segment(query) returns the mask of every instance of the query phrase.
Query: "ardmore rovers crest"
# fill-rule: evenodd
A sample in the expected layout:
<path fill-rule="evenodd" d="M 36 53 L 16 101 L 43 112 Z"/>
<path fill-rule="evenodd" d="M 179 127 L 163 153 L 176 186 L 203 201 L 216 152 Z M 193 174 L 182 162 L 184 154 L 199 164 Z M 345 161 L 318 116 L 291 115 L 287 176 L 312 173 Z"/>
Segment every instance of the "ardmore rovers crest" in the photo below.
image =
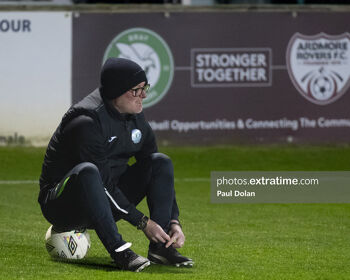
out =
<path fill-rule="evenodd" d="M 302 96 L 311 102 L 320 105 L 327 105 L 337 100 L 349 89 L 350 83 L 350 34 L 346 33 L 339 35 L 330 35 L 323 33 L 311 36 L 303 35 L 297 32 L 291 39 L 288 45 L 287 53 L 286 57 L 289 75 L 294 85 Z"/>

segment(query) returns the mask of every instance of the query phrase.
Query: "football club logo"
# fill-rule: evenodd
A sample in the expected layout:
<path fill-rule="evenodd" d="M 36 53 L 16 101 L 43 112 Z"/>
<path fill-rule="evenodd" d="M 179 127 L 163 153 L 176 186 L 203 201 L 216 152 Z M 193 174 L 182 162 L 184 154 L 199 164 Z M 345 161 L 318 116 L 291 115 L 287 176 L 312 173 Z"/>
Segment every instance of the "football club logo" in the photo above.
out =
<path fill-rule="evenodd" d="M 138 129 L 133 129 L 131 134 L 131 138 L 134 144 L 138 144 L 141 141 L 142 135 L 141 131 Z"/>
<path fill-rule="evenodd" d="M 147 96 L 143 101 L 143 107 L 145 108 L 150 107 L 157 103 L 165 96 L 171 85 L 173 79 L 174 69 L 173 56 L 166 42 L 156 33 L 148 29 L 142 28 L 131 28 L 133 29 L 128 29 L 119 34 L 111 41 L 106 50 L 104 55 L 103 62 L 110 57 L 116 57 L 130 59 L 137 63 L 145 70 L 148 81 L 151 86 L 150 90 L 147 94 Z"/>
<path fill-rule="evenodd" d="M 314 104 L 323 105 L 330 104 L 338 99 L 349 89 L 350 83 L 350 33 L 345 33 L 338 35 L 330 35 L 323 33 L 311 36 L 303 35 L 297 32 L 291 39 L 288 45 L 287 54 L 286 58 L 289 75 L 294 85 L 301 95 Z"/>

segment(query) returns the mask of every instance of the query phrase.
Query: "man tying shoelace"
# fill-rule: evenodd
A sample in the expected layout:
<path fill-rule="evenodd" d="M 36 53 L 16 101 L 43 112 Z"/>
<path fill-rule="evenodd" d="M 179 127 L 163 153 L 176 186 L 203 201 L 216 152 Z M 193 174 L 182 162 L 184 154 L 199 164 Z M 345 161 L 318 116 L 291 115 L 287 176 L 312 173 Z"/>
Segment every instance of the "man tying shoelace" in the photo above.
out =
<path fill-rule="evenodd" d="M 140 271 L 149 266 L 150 262 L 167 265 L 184 266 L 193 266 L 193 260 L 182 255 L 176 250 L 184 245 L 185 237 L 179 219 L 179 209 L 176 201 L 172 160 L 167 156 L 158 152 L 155 136 L 142 111 L 142 100 L 146 98 L 149 85 L 145 72 L 139 65 L 128 59 L 116 58 L 109 58 L 102 67 L 99 87 L 78 103 L 72 106 L 65 115 L 50 141 L 46 153 L 41 174 L 39 200 L 44 217 L 58 230 L 68 230 L 86 228 L 93 228 L 119 269 L 134 271 Z M 148 259 L 138 255 L 130 249 L 131 243 L 124 241 L 115 223 L 120 219 L 124 219 L 143 232 L 149 241 Z M 150 217 L 139 211 L 136 207 L 146 196 Z M 135 157 L 136 163 L 128 165 L 130 157 Z"/>

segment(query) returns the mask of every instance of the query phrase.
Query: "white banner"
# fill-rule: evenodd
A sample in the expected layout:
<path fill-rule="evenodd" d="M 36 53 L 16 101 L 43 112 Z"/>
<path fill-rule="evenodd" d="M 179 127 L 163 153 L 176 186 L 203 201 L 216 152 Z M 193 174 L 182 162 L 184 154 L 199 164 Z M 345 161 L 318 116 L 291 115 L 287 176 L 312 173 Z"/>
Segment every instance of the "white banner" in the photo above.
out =
<path fill-rule="evenodd" d="M 69 108 L 71 101 L 71 67 L 72 59 L 71 55 L 72 33 L 72 14 L 68 12 L 0 12 L 0 144 L 23 142 L 25 138 L 35 142 L 48 139 L 55 129 L 65 111 Z"/>

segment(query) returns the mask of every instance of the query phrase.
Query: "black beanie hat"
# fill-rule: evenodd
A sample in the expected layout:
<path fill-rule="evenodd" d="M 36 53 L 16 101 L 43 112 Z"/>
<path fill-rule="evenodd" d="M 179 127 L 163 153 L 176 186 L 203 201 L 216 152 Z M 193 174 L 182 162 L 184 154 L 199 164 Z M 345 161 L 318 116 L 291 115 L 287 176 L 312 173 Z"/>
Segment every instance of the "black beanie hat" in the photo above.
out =
<path fill-rule="evenodd" d="M 100 87 L 100 91 L 103 97 L 107 99 L 114 99 L 120 96 L 137 85 L 142 82 L 148 83 L 146 75 L 143 69 L 136 63 L 130 60 L 121 58 L 108 58 L 104 64 L 101 71 L 100 81 L 101 85 Z"/>

